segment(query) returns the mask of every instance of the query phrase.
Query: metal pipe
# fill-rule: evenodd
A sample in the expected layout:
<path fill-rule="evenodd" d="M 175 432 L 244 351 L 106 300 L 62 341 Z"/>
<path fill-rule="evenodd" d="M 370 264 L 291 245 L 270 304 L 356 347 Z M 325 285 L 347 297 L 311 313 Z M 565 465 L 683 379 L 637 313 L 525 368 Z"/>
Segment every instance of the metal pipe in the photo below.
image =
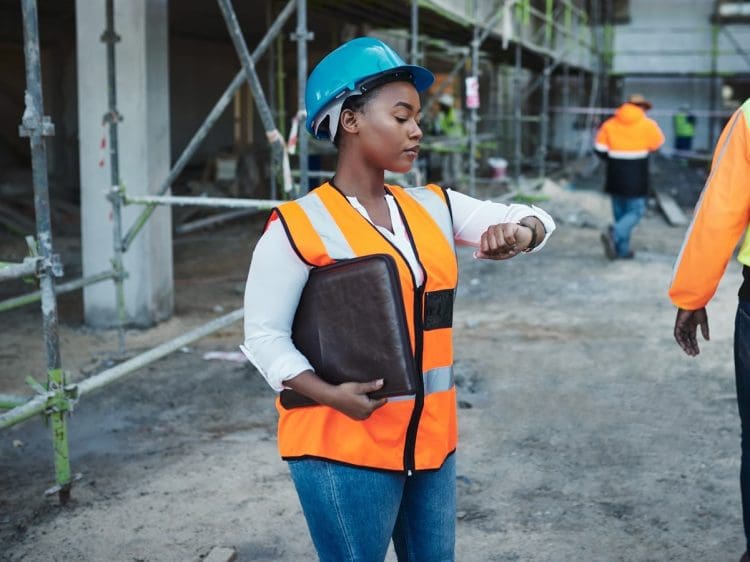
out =
<path fill-rule="evenodd" d="M 79 396 L 92 392 L 121 379 L 142 367 L 162 358 L 172 352 L 233 323 L 241 319 L 244 313 L 243 309 L 238 309 L 228 314 L 213 320 L 178 337 L 100 373 L 84 380 L 77 387 Z M 26 420 L 44 411 L 54 393 L 49 392 L 35 396 L 26 403 L 0 415 L 0 429 L 6 428 Z"/>
<path fill-rule="evenodd" d="M 411 5 L 411 43 L 410 64 L 415 65 L 419 64 L 418 45 L 419 40 L 418 36 L 419 28 L 419 0 L 412 0 Z"/>
<path fill-rule="evenodd" d="M 563 168 L 567 168 L 568 158 L 567 149 L 568 151 L 568 127 L 570 123 L 570 120 L 567 113 L 561 117 L 563 134 L 562 155 L 562 164 Z M 562 103 L 564 108 L 567 109 L 570 104 L 570 84 L 569 67 L 566 63 L 563 67 L 563 82 L 562 95 L 563 99 Z"/>
<path fill-rule="evenodd" d="M 275 49 L 271 48 L 268 54 L 267 75 L 270 108 L 276 119 L 277 126 L 281 131 L 283 136 L 285 133 L 279 125 L 279 117 L 277 101 L 277 91 L 275 77 L 275 72 L 277 63 Z M 276 200 L 277 180 L 276 172 L 279 166 L 279 161 L 277 157 L 277 151 L 271 149 L 271 164 L 269 177 L 270 187 L 270 197 Z M 273 2 L 266 3 L 266 28 L 271 25 L 273 18 L 272 14 L 273 6 Z"/>
<path fill-rule="evenodd" d="M 95 283 L 114 278 L 115 274 L 114 269 L 97 274 L 65 283 L 61 284 L 56 284 L 54 288 L 54 294 L 57 295 L 63 294 Z M 41 298 L 42 291 L 36 291 L 28 294 L 0 301 L 0 312 L 2 312 L 34 302 Z"/>
<path fill-rule="evenodd" d="M 57 306 L 54 288 L 54 277 L 63 274 L 53 251 L 50 212 L 46 145 L 45 137 L 54 134 L 49 118 L 43 117 L 43 99 L 38 27 L 38 17 L 36 0 L 22 0 L 24 47 L 26 78 L 25 109 L 21 125 L 22 134 L 28 135 L 30 141 L 37 237 L 37 248 L 42 260 L 40 274 L 43 326 L 47 364 L 47 389 L 59 397 L 64 383 L 64 376 L 61 367 L 58 328 Z M 60 501 L 64 503 L 69 498 L 71 478 L 70 464 L 67 454 L 67 437 L 65 412 L 55 412 L 49 417 L 52 433 L 56 479 L 60 492 Z"/>
<path fill-rule="evenodd" d="M 205 138 L 208 132 L 219 119 L 237 91 L 245 80 L 245 71 L 243 67 L 238 73 L 217 101 L 213 108 L 187 145 L 177 160 L 156 194 L 163 195 L 168 191 L 176 178 L 182 171 Z M 280 32 L 295 9 L 296 0 L 288 0 L 286 5 L 251 55 L 253 61 L 258 60 L 265 52 L 274 39 Z M 145 224 L 156 207 L 147 207 L 134 222 L 126 234 L 123 243 L 123 250 L 127 251 L 135 237 Z"/>
<path fill-rule="evenodd" d="M 257 209 L 239 209 L 215 215 L 214 215 L 177 226 L 175 229 L 175 234 L 183 234 L 195 231 L 210 226 L 253 214 L 257 212 Z"/>
<path fill-rule="evenodd" d="M 476 137 L 477 129 L 478 113 L 476 107 L 472 107 L 470 111 L 469 120 L 469 149 L 468 153 L 469 173 L 469 194 L 475 197 L 476 189 L 476 156 L 477 141 Z M 480 71 L 479 66 L 479 39 L 478 6 L 477 0 L 473 0 L 473 17 L 474 21 L 473 32 L 473 39 L 471 44 L 472 54 L 472 75 L 477 81 L 477 89 Z M 477 97 L 480 94 L 477 90 Z"/>
<path fill-rule="evenodd" d="M 193 205 L 197 206 L 214 207 L 239 208 L 271 209 L 283 203 L 281 200 L 248 199 L 234 198 L 221 198 L 186 196 L 155 196 L 151 195 L 137 196 L 127 196 L 124 197 L 125 204 L 165 205 L 188 206 Z"/>
<path fill-rule="evenodd" d="M 6 394 L 0 394 L 0 409 L 8 410 L 22 405 L 26 403 L 30 398 L 26 397 L 19 396 Z"/>
<path fill-rule="evenodd" d="M 543 71 L 544 81 L 543 80 L 541 117 L 540 130 L 540 143 L 538 155 L 539 158 L 538 167 L 539 176 L 542 178 L 546 176 L 546 161 L 548 149 L 549 117 L 550 71 L 549 59 L 545 57 L 545 67 Z"/>
<path fill-rule="evenodd" d="M 217 0 L 226 24 L 229 34 L 241 63 L 245 77 L 257 107 L 267 138 L 271 144 L 278 144 L 283 147 L 284 141 L 275 125 L 261 84 L 255 68 L 255 60 L 250 53 L 241 31 L 231 0 Z M 299 10 L 301 0 L 298 0 L 297 6 Z"/>
<path fill-rule="evenodd" d="M 309 188 L 308 168 L 309 138 L 304 129 L 306 117 L 305 107 L 305 93 L 307 77 L 307 41 L 312 40 L 312 34 L 307 31 L 307 0 L 297 0 L 297 24 L 295 36 L 297 43 L 297 84 L 299 125 L 298 144 L 300 177 L 298 194 L 306 193 Z"/>
<path fill-rule="evenodd" d="M 118 123 L 122 118 L 117 109 L 116 69 L 115 44 L 121 38 L 115 33 L 113 0 L 106 0 L 106 28 L 100 39 L 106 43 L 107 61 L 108 111 L 104 116 L 104 121 L 109 123 L 110 181 L 110 190 L 107 196 L 112 205 L 113 231 L 113 254 L 112 263 L 114 272 L 118 343 L 118 352 L 120 356 L 125 354 L 125 332 L 124 328 L 126 320 L 124 285 L 125 273 L 123 262 L 122 225 L 122 192 L 120 184 L 119 167 L 118 132 Z"/>
<path fill-rule="evenodd" d="M 710 100 L 710 111 L 716 111 L 717 99 L 717 87 L 718 53 L 719 25 L 713 24 L 712 29 L 711 69 Z M 712 115 L 709 119 L 708 136 L 708 146 L 713 147 L 715 143 L 715 134 L 716 120 Z"/>
<path fill-rule="evenodd" d="M 687 57 L 692 55 L 715 56 L 732 56 L 741 55 L 735 50 L 725 50 L 716 48 L 716 50 L 710 49 L 704 49 L 660 50 L 661 49 L 645 50 L 632 49 L 626 50 L 617 50 L 617 55 L 627 55 L 632 56 L 649 55 Z"/>
<path fill-rule="evenodd" d="M 22 405 L 18 406 L 7 412 L 0 414 L 0 430 L 22 422 L 44 411 L 45 410 L 47 401 L 52 393 L 48 393 L 36 395 Z"/>
<path fill-rule="evenodd" d="M 197 340 L 223 328 L 243 318 L 245 309 L 240 308 L 187 332 L 176 338 L 153 348 L 131 359 L 98 374 L 86 379 L 77 385 L 81 396 L 99 389 L 122 378 L 136 370 L 157 360 Z"/>
<path fill-rule="evenodd" d="M 38 265 L 41 260 L 41 257 L 27 257 L 20 263 L 4 263 L 0 264 L 0 281 L 15 279 L 31 275 L 36 274 Z"/>
<path fill-rule="evenodd" d="M 520 181 L 522 158 L 522 121 L 523 117 L 522 113 L 521 100 L 522 93 L 521 86 L 521 59 L 522 55 L 521 44 L 517 41 L 515 45 L 515 54 L 514 81 L 515 87 L 514 102 L 514 177 L 516 182 Z"/>

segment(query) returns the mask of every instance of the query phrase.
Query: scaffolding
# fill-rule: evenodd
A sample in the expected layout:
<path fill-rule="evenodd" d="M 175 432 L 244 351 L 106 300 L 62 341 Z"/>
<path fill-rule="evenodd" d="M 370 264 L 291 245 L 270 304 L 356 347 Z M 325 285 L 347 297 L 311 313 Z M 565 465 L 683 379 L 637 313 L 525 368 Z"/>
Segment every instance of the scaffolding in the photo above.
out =
<path fill-rule="evenodd" d="M 22 0 L 27 83 L 26 108 L 22 119 L 21 134 L 30 137 L 37 227 L 37 243 L 31 244 L 34 254 L 20 263 L 2 264 L 0 280 L 12 279 L 34 274 L 39 275 L 41 291 L 1 302 L 1 311 L 42 299 L 43 329 L 47 353 L 47 386 L 43 386 L 32 379 L 28 381 L 37 394 L 30 398 L 0 394 L 0 408 L 8 410 L 0 415 L 0 430 L 41 414 L 46 415 L 52 429 L 56 482 L 46 493 L 57 493 L 62 504 L 69 499 L 73 479 L 69 463 L 66 414 L 72 411 L 80 397 L 118 380 L 188 344 L 240 320 L 243 315 L 242 309 L 235 310 L 154 348 L 76 384 L 67 384 L 61 364 L 59 340 L 57 334 L 57 313 L 55 279 L 63 274 L 59 259 L 53 252 L 48 192 L 45 138 L 55 133 L 50 118 L 42 116 L 41 70 L 36 0 Z M 242 66 L 241 70 L 227 88 L 174 165 L 155 196 L 130 197 L 122 187 L 119 175 L 119 152 L 117 124 L 122 119 L 118 112 L 115 82 L 115 44 L 119 40 L 114 27 L 113 0 L 106 0 L 106 29 L 101 38 L 107 45 L 107 77 L 109 109 L 103 120 L 109 125 L 111 185 L 107 195 L 113 209 L 113 270 L 67 283 L 66 291 L 111 279 L 115 281 L 119 357 L 124 355 L 125 302 L 123 284 L 127 276 L 121 259 L 157 205 L 194 205 L 262 210 L 274 208 L 281 200 L 179 197 L 164 195 L 244 81 L 248 83 L 261 114 L 268 141 L 281 150 L 288 163 L 288 154 L 283 138 L 276 127 L 255 69 L 255 62 L 275 39 L 290 16 L 296 9 L 298 52 L 301 60 L 307 60 L 306 41 L 310 36 L 306 28 L 306 0 L 289 0 L 254 52 L 249 52 L 230 0 L 217 0 Z M 145 205 L 145 209 L 123 236 L 121 210 L 127 204 Z M 303 139 L 299 144 L 300 160 L 306 163 L 307 143 Z M 306 166 L 301 166 L 300 181 L 303 185 L 307 178 Z M 299 64 L 300 77 L 306 77 L 306 65 Z"/>
<path fill-rule="evenodd" d="M 40 291 L 0 302 L 0 312 L 41 299 L 47 363 L 47 386 L 28 380 L 36 394 L 31 398 L 0 394 L 0 430 L 42 414 L 49 420 L 52 433 L 55 468 L 55 485 L 46 492 L 58 494 L 61 502 L 68 501 L 73 480 L 68 455 L 66 417 L 81 397 L 120 379 L 188 344 L 242 319 L 243 309 L 235 310 L 74 385 L 68 382 L 62 369 L 57 331 L 56 295 L 112 279 L 115 290 L 119 358 L 124 358 L 126 321 L 124 284 L 127 278 L 123 257 L 158 205 L 194 205 L 240 209 L 268 210 L 278 205 L 274 173 L 270 200 L 171 196 L 167 192 L 243 84 L 247 84 L 259 111 L 266 138 L 272 148 L 273 161 L 281 171 L 284 197 L 296 197 L 315 174 L 308 171 L 308 136 L 300 134 L 296 150 L 299 171 L 292 175 L 289 148 L 284 140 L 283 124 L 277 126 L 254 65 L 275 41 L 281 41 L 281 30 L 294 12 L 298 16 L 292 40 L 297 42 L 297 123 L 304 123 L 304 86 L 307 74 L 307 42 L 313 39 L 307 25 L 307 0 L 288 0 L 251 54 L 230 0 L 217 0 L 241 67 L 168 172 L 156 195 L 128 196 L 120 181 L 118 127 L 122 117 L 118 112 L 115 80 L 117 35 L 112 0 L 106 1 L 106 21 L 102 41 L 106 44 L 107 64 L 108 110 L 104 117 L 109 133 L 110 185 L 106 193 L 113 212 L 113 254 L 112 269 L 55 286 L 55 278 L 62 276 L 62 265 L 53 250 L 50 221 L 45 138 L 55 133 L 50 119 L 43 115 L 37 5 L 35 0 L 22 0 L 27 90 L 20 134 L 30 138 L 37 226 L 36 240 L 29 240 L 30 257 L 20 263 L 0 264 L 0 281 L 30 275 L 39 276 Z M 545 0 L 543 10 L 538 10 L 530 0 L 503 0 L 495 2 L 489 14 L 482 14 L 476 0 L 470 3 L 471 14 L 459 24 L 471 30 L 471 48 L 458 48 L 461 55 L 450 74 L 450 79 L 468 66 L 468 77 L 479 79 L 483 62 L 482 45 L 490 39 L 502 45 L 506 62 L 510 61 L 508 46 L 512 42 L 513 96 L 508 82 L 505 97 L 513 100 L 512 122 L 515 178 L 520 179 L 523 164 L 532 163 L 543 176 L 547 167 L 550 124 L 550 83 L 556 71 L 562 71 L 568 103 L 570 68 L 578 68 L 579 78 L 590 71 L 585 65 L 567 60 L 574 51 L 593 52 L 601 65 L 606 51 L 581 38 L 580 28 L 591 25 L 587 12 L 572 0 Z M 473 107 L 469 116 L 468 157 L 469 192 L 475 193 L 477 176 L 476 152 L 482 139 L 501 136 L 480 132 L 478 107 Z M 427 43 L 419 33 L 420 9 L 440 10 L 430 1 L 412 0 L 410 7 L 410 59 L 415 62 L 423 58 L 419 45 Z M 530 158 L 524 156 L 521 141 L 526 123 L 538 125 L 540 150 Z M 542 62 L 541 75 L 526 88 L 521 88 L 524 52 Z M 541 87 L 541 115 L 534 120 L 523 112 L 523 103 Z M 127 205 L 144 205 L 144 210 L 125 231 L 121 211 Z M 268 77 L 281 101 L 282 79 Z M 282 103 L 278 104 L 279 115 L 285 115 Z M 447 18 L 456 23 L 455 14 Z M 590 104 L 597 100 L 592 93 Z"/>

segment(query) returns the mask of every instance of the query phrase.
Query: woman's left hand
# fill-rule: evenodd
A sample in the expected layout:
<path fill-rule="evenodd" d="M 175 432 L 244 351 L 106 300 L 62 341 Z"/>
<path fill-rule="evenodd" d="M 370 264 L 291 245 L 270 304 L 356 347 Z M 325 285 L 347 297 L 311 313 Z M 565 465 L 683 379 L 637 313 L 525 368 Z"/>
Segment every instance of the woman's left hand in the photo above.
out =
<path fill-rule="evenodd" d="M 509 259 L 513 257 L 527 249 L 532 239 L 532 232 L 530 227 L 515 223 L 502 223 L 491 226 L 482 234 L 478 250 L 475 254 L 477 258 L 483 259 L 502 260 Z"/>

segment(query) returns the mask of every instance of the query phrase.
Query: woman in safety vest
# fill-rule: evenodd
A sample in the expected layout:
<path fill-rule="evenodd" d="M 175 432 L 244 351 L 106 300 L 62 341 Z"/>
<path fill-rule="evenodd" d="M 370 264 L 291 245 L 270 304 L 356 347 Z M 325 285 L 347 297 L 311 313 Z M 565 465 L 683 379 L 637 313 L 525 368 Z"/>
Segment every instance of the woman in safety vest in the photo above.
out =
<path fill-rule="evenodd" d="M 289 388 L 316 401 L 320 405 L 287 409 L 277 400 L 279 415 L 278 445 L 282 458 L 287 460 L 318 555 L 324 561 L 383 560 L 392 538 L 399 560 L 453 561 L 456 511 L 455 454 L 457 439 L 456 395 L 452 367 L 452 304 L 457 282 L 455 244 L 475 246 L 477 258 L 500 260 L 540 249 L 556 226 L 549 215 L 537 207 L 480 201 L 436 185 L 412 188 L 384 184 L 384 170 L 407 173 L 418 156 L 421 138 L 419 93 L 431 85 L 435 77 L 425 68 L 406 64 L 392 48 L 375 38 L 357 38 L 330 52 L 309 75 L 306 92 L 307 130 L 315 137 L 332 141 L 339 153 L 334 177 L 298 200 L 282 204 L 272 212 L 265 231 L 254 250 L 245 293 L 245 341 L 242 349 L 276 392 Z M 368 394 L 380 388 L 383 380 L 332 385 L 320 378 L 293 344 L 289 333 L 300 296 L 311 269 L 370 254 L 390 254 L 397 265 L 412 355 L 420 375 L 415 394 L 394 399 L 371 399 Z"/>

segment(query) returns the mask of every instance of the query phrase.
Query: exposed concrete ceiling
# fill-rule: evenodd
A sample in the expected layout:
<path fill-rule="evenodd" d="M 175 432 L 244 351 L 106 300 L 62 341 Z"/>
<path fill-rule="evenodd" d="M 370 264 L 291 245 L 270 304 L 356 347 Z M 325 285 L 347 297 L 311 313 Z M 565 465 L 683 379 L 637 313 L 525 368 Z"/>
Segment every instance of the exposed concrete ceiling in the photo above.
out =
<path fill-rule="evenodd" d="M 408 33 L 410 28 L 411 6 L 408 0 L 359 0 L 355 2 L 343 2 L 339 0 L 308 0 L 308 27 L 317 37 L 317 43 L 324 51 L 341 42 L 343 29 L 353 29 L 359 34 L 371 29 L 396 29 Z M 229 43 L 229 37 L 218 5 L 213 0 L 171 0 L 169 4 L 170 34 L 179 37 L 190 37 L 206 41 Z M 37 0 L 42 44 L 60 40 L 75 41 L 75 0 Z M 465 22 L 456 21 L 433 9 L 422 7 L 419 13 L 419 30 L 421 35 L 444 40 L 453 45 L 469 47 L 473 36 L 473 28 Z M 234 8 L 249 45 L 256 44 L 265 32 L 269 24 L 287 2 L 268 0 L 264 2 L 234 1 Z M 22 42 L 21 0 L 0 0 L 0 42 Z M 513 64 L 514 48 L 502 49 L 500 38 L 490 36 L 482 46 L 482 51 L 494 61 Z M 522 58 L 524 67 L 538 71 L 543 68 L 544 60 L 540 54 L 524 47 Z M 292 16 L 285 32 L 293 31 L 296 18 Z M 294 50 L 293 43 L 288 49 Z"/>

